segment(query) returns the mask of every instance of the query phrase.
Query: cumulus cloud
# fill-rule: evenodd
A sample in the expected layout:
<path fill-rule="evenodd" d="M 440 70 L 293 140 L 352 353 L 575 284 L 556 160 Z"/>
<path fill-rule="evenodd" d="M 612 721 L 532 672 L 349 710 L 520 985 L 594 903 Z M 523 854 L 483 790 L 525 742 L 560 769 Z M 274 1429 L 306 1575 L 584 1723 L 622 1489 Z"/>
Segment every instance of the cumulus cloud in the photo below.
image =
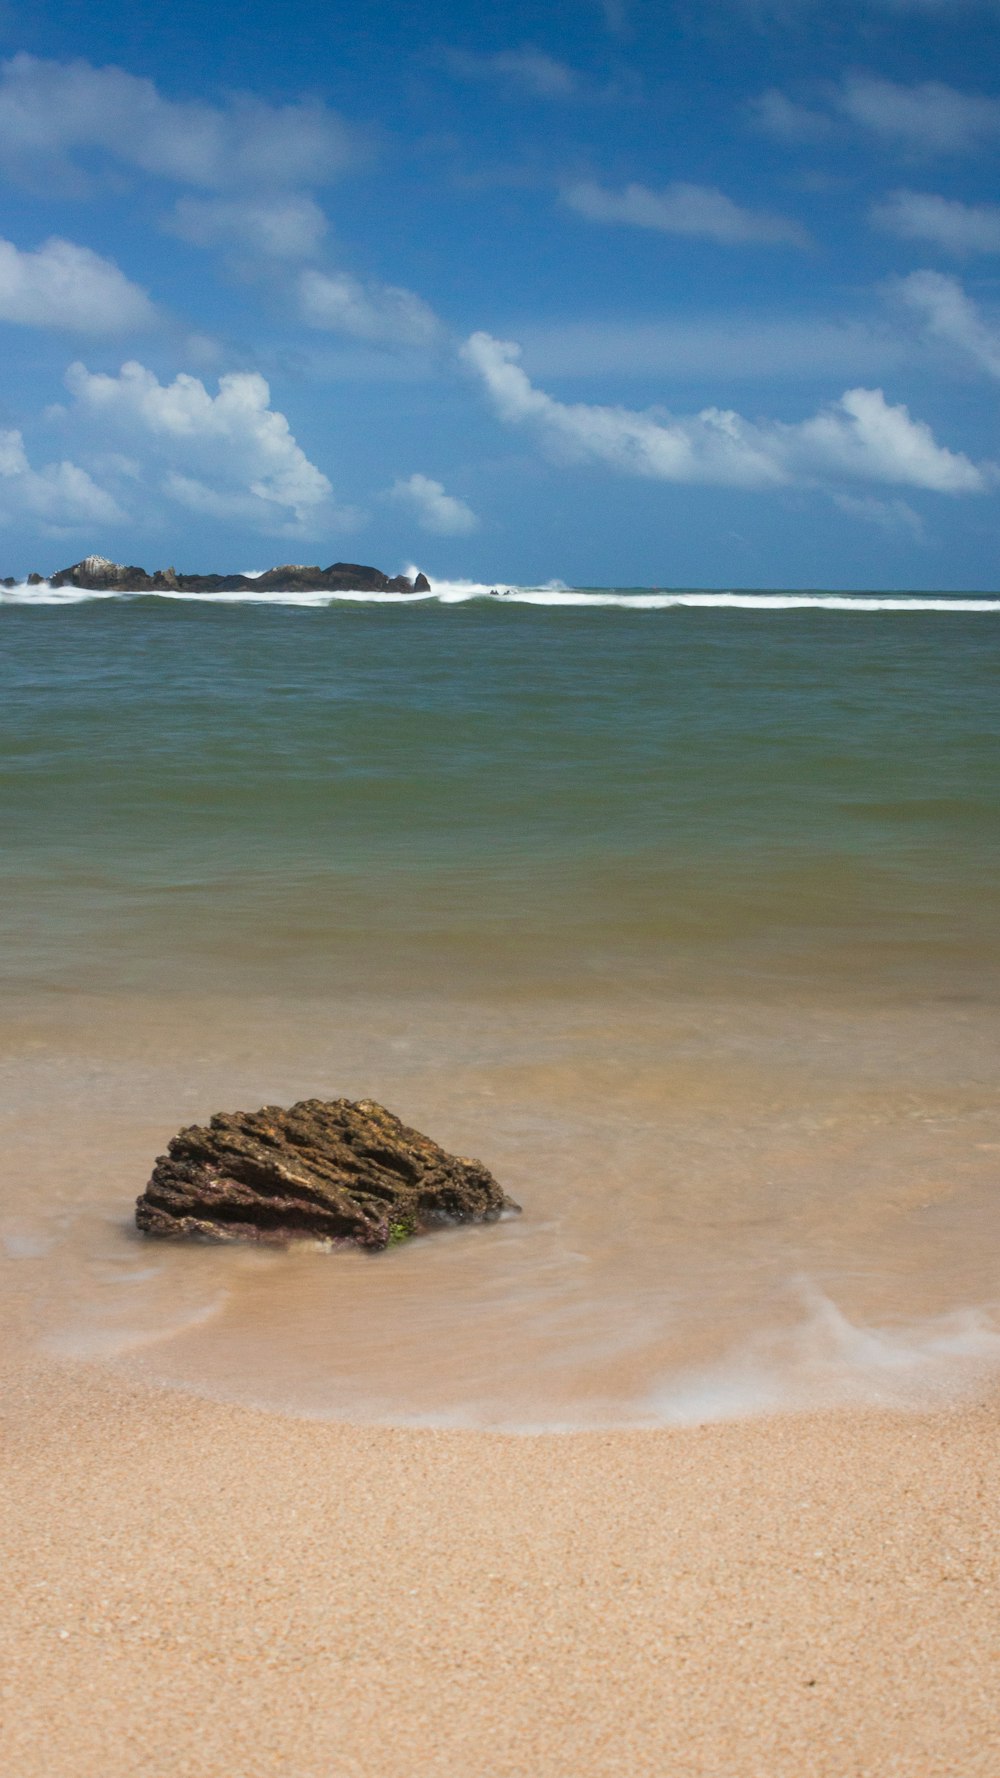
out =
<path fill-rule="evenodd" d="M 871 209 L 870 218 L 874 225 L 904 239 L 928 241 L 957 256 L 1000 252 L 1000 206 L 993 204 L 969 204 L 937 195 L 898 189 Z"/>
<path fill-rule="evenodd" d="M 580 215 L 593 222 L 642 228 L 672 234 L 706 238 L 725 244 L 804 244 L 809 237 L 797 222 L 771 213 L 742 208 L 716 188 L 678 181 L 657 192 L 635 182 L 618 191 L 609 190 L 592 181 L 581 181 L 563 189 L 563 200 Z"/>
<path fill-rule="evenodd" d="M 923 269 L 897 281 L 891 288 L 922 321 L 928 334 L 957 349 L 994 377 L 1000 377 L 1000 329 L 985 320 L 978 307 L 966 293 L 958 279 L 933 271 Z"/>
<path fill-rule="evenodd" d="M 327 229 L 327 218 L 311 195 L 300 193 L 283 193 L 231 198 L 181 197 L 162 224 L 165 230 L 188 243 L 203 248 L 237 248 L 278 261 L 308 259 L 316 253 Z"/>
<path fill-rule="evenodd" d="M 362 282 L 345 273 L 329 273 L 311 269 L 302 273 L 298 287 L 300 309 L 303 319 L 313 327 L 341 333 L 366 342 L 412 346 L 428 346 L 435 341 L 441 330 L 439 321 L 430 307 L 416 294 L 402 287 Z"/>
<path fill-rule="evenodd" d="M 837 97 L 837 107 L 854 122 L 880 138 L 914 154 L 976 152 L 1000 136 L 1000 99 L 962 92 L 936 80 L 906 86 L 872 76 L 859 74 L 846 78 Z"/>
<path fill-rule="evenodd" d="M 357 146 L 343 121 L 316 101 L 274 107 L 248 95 L 237 95 L 224 106 L 164 98 L 153 83 L 114 66 L 96 67 L 84 60 L 64 62 L 20 54 L 0 65 L 0 158 L 8 171 L 37 185 L 40 168 L 70 168 L 74 155 L 99 153 L 150 174 L 210 190 L 282 188 L 329 181 L 357 158 Z"/>
<path fill-rule="evenodd" d="M 478 517 L 467 504 L 457 497 L 447 494 L 442 483 L 418 472 L 409 477 L 397 479 L 390 491 L 390 497 L 410 510 L 423 530 L 435 534 L 456 536 L 469 534 L 478 528 Z"/>
<path fill-rule="evenodd" d="M 330 482 L 299 447 L 283 414 L 271 408 L 267 381 L 256 372 L 223 375 L 214 396 L 197 377 L 181 373 L 170 384 L 161 384 L 155 374 L 135 361 L 124 364 L 118 376 L 90 373 L 81 362 L 70 366 L 65 380 L 74 400 L 74 413 L 100 428 L 102 438 L 120 436 L 132 444 L 167 496 L 195 510 L 243 521 L 262 531 L 282 534 L 315 533 L 336 519 Z"/>
<path fill-rule="evenodd" d="M 27 515 L 55 530 L 68 530 L 80 525 L 119 521 L 124 516 L 112 496 L 96 484 L 86 471 L 71 461 L 63 461 L 35 470 L 28 461 L 21 432 L 13 429 L 0 432 L 0 519 L 4 522 Z"/>
<path fill-rule="evenodd" d="M 983 491 L 994 475 L 965 457 L 937 444 L 927 423 L 912 418 L 905 404 L 889 405 L 880 389 L 855 388 L 810 419 L 793 426 L 778 426 L 775 431 L 786 447 L 784 453 L 790 468 L 833 474 L 948 493 Z"/>
<path fill-rule="evenodd" d="M 804 422 L 749 421 L 734 411 L 709 408 L 690 416 L 675 416 L 657 411 L 561 402 L 533 386 L 518 361 L 519 347 L 477 332 L 461 348 L 465 362 L 482 381 L 501 419 L 533 426 L 553 453 L 567 462 L 601 462 L 623 473 L 667 482 L 698 483 L 765 489 L 797 482 L 811 484 L 843 480 L 894 484 L 950 493 L 983 491 L 998 473 L 936 443 L 928 425 L 912 418 L 906 406 L 888 404 L 881 390 L 856 388 Z"/>
<path fill-rule="evenodd" d="M 156 324 L 156 311 L 145 292 L 126 278 L 116 265 L 87 248 L 53 236 L 36 251 L 22 251 L 9 241 L 0 238 L 0 321 L 92 333 L 120 333 L 149 327 Z"/>
<path fill-rule="evenodd" d="M 580 80 L 572 68 L 530 45 L 518 49 L 485 54 L 472 53 L 455 49 L 446 52 L 446 64 L 454 74 L 463 79 L 497 81 L 533 97 L 545 99 L 564 99 L 574 97 L 580 89 Z"/>

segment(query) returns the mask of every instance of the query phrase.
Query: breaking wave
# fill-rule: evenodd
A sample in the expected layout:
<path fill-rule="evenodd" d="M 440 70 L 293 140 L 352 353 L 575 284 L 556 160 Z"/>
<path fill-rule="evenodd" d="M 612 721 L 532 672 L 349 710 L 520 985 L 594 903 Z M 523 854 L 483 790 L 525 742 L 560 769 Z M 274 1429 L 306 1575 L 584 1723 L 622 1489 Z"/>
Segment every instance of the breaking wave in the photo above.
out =
<path fill-rule="evenodd" d="M 569 587 L 559 580 L 548 581 L 544 587 L 522 587 L 503 581 L 435 580 L 431 592 L 281 592 L 273 587 L 262 593 L 245 588 L 232 592 L 177 592 L 165 588 L 152 592 L 96 592 L 78 587 L 50 587 L 47 580 L 37 586 L 0 587 L 0 606 L 52 606 L 149 599 L 184 605 L 264 605 L 293 610 L 320 610 L 335 605 L 466 605 L 475 599 L 488 599 L 490 605 L 537 605 L 560 610 L 581 610 L 590 606 L 614 606 L 627 612 L 666 612 L 683 609 L 722 612 L 901 612 L 1000 613 L 1000 597 L 876 592 L 697 592 L 686 590 Z"/>
<path fill-rule="evenodd" d="M 644 589 L 579 589 L 554 581 L 541 586 L 523 586 L 500 582 L 493 585 L 466 580 L 434 580 L 430 593 L 277 590 L 272 588 L 258 593 L 250 589 L 212 593 L 163 589 L 156 591 L 95 591 L 70 587 L 53 588 L 47 583 L 0 588 L 0 606 L 27 607 L 76 605 L 81 603 L 147 600 L 214 605 L 262 606 L 295 609 L 321 609 L 341 604 L 385 606 L 423 604 L 455 605 L 488 599 L 491 605 L 505 604 L 563 609 L 612 608 L 640 611 L 691 609 L 775 612 L 809 610 L 866 613 L 893 613 L 1000 614 L 1000 597 L 922 594 L 854 593 L 799 591 L 769 592 Z"/>

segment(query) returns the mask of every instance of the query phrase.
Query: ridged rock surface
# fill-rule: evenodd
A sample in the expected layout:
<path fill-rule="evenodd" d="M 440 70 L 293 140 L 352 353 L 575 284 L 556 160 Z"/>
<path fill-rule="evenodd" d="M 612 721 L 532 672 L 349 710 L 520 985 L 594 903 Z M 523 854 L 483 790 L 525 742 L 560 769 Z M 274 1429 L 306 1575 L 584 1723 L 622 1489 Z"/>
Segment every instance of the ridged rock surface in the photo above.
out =
<path fill-rule="evenodd" d="M 54 588 L 70 586 L 91 590 L 116 590 L 138 592 L 184 591 L 188 592 L 261 591 L 274 590 L 381 591 L 411 593 L 430 592 L 430 584 L 421 572 L 412 581 L 404 575 L 389 577 L 373 566 L 339 562 L 327 566 L 290 564 L 274 567 L 260 575 L 179 573 L 172 567 L 149 573 L 139 565 L 120 564 L 98 555 L 91 555 L 51 576 L 48 583 Z M 43 577 L 35 573 L 28 576 L 28 584 L 41 584 Z M 2 584 L 16 584 L 11 577 Z"/>
<path fill-rule="evenodd" d="M 505 1209 L 517 1209 L 482 1163 L 450 1154 L 372 1100 L 309 1100 L 284 1108 L 269 1105 L 257 1111 L 216 1114 L 207 1125 L 183 1129 L 156 1162 L 151 1179 L 136 1205 L 136 1224 L 142 1232 L 156 1236 L 192 1236 L 277 1242 L 307 1238 L 379 1249 L 423 1231 L 435 1223 L 495 1221 Z"/>

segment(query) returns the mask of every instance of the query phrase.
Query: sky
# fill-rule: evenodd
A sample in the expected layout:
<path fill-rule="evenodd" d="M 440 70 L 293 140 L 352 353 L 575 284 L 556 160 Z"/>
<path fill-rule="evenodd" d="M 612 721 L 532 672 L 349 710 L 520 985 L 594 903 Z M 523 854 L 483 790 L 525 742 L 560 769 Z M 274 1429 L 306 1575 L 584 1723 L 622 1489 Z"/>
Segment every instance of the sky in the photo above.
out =
<path fill-rule="evenodd" d="M 0 2 L 0 573 L 51 572 L 92 551 L 155 569 L 249 571 L 284 562 L 360 561 L 447 578 L 596 585 L 993 589 L 1000 587 L 1000 0 L 514 0 L 488 12 L 449 0 L 212 1 L 139 9 L 132 0 Z"/>

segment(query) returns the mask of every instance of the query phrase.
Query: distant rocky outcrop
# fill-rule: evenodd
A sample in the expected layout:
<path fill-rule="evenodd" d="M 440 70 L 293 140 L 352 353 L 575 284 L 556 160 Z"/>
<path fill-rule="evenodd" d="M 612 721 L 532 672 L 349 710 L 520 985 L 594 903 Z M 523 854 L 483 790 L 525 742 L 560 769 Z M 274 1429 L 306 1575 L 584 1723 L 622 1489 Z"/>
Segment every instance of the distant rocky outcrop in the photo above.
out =
<path fill-rule="evenodd" d="M 517 1208 L 482 1163 L 450 1154 L 372 1100 L 308 1100 L 290 1106 L 214 1115 L 207 1126 L 182 1129 L 155 1163 L 151 1179 L 135 1206 L 139 1231 L 155 1236 L 192 1236 L 277 1243 L 306 1238 L 378 1250 L 444 1222 L 490 1222 Z"/>
<path fill-rule="evenodd" d="M 387 591 L 407 593 L 430 592 L 430 582 L 420 573 L 412 581 L 404 575 L 389 577 L 372 566 L 339 562 L 326 567 L 287 564 L 273 568 L 258 577 L 241 574 L 183 574 L 171 567 L 150 573 L 140 566 L 117 563 L 98 555 L 89 555 L 82 560 L 47 577 L 52 588 L 71 587 L 96 591 L 156 592 L 161 591 L 215 592 L 248 590 Z M 42 585 L 46 577 L 33 572 L 28 578 L 28 585 Z M 9 577 L 1 583 L 10 587 L 17 583 Z"/>

